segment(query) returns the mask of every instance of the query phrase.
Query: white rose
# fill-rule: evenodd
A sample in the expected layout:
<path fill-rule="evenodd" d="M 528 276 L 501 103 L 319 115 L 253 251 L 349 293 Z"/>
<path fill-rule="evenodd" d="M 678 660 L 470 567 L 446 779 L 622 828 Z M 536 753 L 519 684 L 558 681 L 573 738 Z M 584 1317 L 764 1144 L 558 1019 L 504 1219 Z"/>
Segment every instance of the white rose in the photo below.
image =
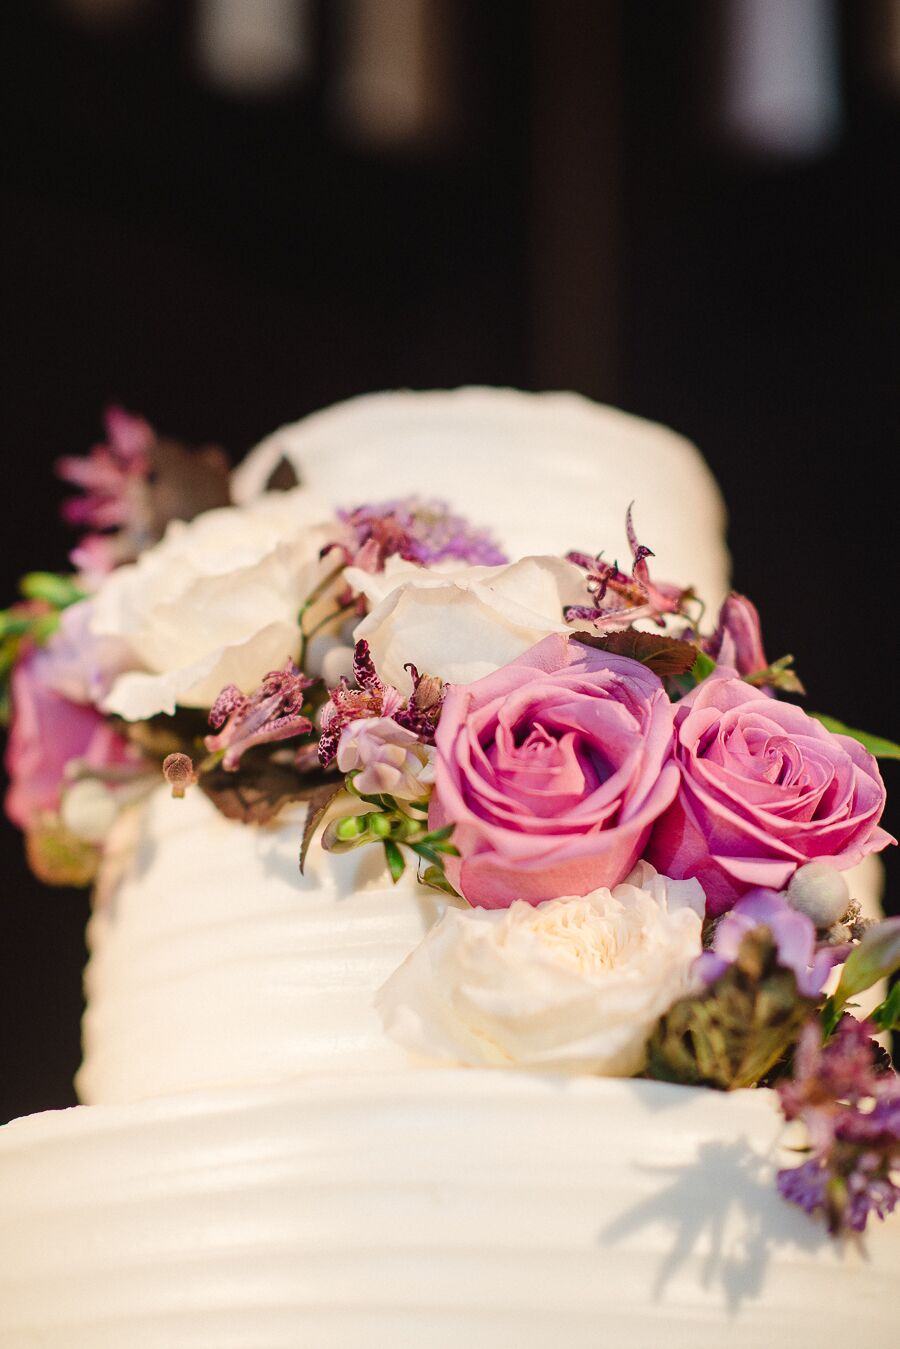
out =
<path fill-rule="evenodd" d="M 103 707 L 132 721 L 174 711 L 176 705 L 208 708 L 224 685 L 232 682 L 249 694 L 265 675 L 298 654 L 300 607 L 336 565 L 335 557 L 319 558 L 321 547 L 340 535 L 341 526 L 327 521 L 327 511 L 304 488 L 267 495 L 247 507 L 214 509 L 188 523 L 173 521 L 161 542 L 132 564 L 111 572 L 93 598 L 91 629 L 95 636 L 123 638 L 131 651 L 131 669 L 114 680 Z M 310 617 L 314 618 L 334 597 L 325 596 Z"/>
<path fill-rule="evenodd" d="M 588 1072 L 609 1076 L 630 1076 L 643 1068 L 647 1039 L 659 1017 L 694 985 L 690 967 L 701 950 L 701 928 L 706 899 L 698 882 L 669 880 L 642 861 L 625 883 L 578 898 L 556 899 L 534 906 L 518 900 L 506 909 L 449 909 L 379 992 L 376 999 L 388 1034 L 414 1053 L 436 1060 L 478 1066 Z"/>
<path fill-rule="evenodd" d="M 403 666 L 409 661 L 423 672 L 456 683 L 469 683 L 509 663 L 552 632 L 569 631 L 562 616 L 565 606 L 585 602 L 584 575 L 576 566 L 554 557 L 528 557 L 511 564 L 491 567 L 440 566 L 424 568 L 392 556 L 381 573 L 372 574 L 350 567 L 346 574 L 349 584 L 367 599 L 371 611 L 354 630 L 355 640 L 366 638 L 380 677 L 406 692 L 412 686 Z"/>

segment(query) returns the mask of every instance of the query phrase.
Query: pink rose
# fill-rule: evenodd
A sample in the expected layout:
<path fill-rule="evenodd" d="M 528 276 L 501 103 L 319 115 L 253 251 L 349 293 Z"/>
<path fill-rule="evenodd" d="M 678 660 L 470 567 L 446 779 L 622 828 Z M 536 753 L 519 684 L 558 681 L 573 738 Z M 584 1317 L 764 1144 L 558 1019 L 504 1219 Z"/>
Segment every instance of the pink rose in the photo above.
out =
<path fill-rule="evenodd" d="M 533 904 L 564 896 L 578 896 L 622 882 L 640 856 L 651 826 L 673 799 L 679 777 L 671 760 L 673 709 L 657 676 L 638 662 L 597 650 L 553 633 L 508 665 L 471 684 L 450 686 L 436 736 L 435 782 L 429 815 L 431 829 L 454 823 L 453 841 L 461 857 L 447 859 L 446 870 L 451 883 L 475 906 L 500 909 L 521 898 Z"/>
<path fill-rule="evenodd" d="M 676 799 L 655 826 L 646 856 L 658 870 L 674 878 L 696 877 L 706 892 L 708 914 L 721 914 L 753 887 L 784 891 L 798 866 L 820 859 L 842 871 L 894 840 L 878 827 L 886 793 L 875 759 L 855 739 L 831 733 L 797 706 L 773 700 L 727 671 L 709 677 L 676 707 L 676 755 L 682 779 Z"/>
<path fill-rule="evenodd" d="M 11 682 L 13 714 L 6 754 L 6 767 L 11 779 L 5 802 L 6 813 L 15 824 L 26 831 L 33 828 L 41 814 L 59 808 L 65 766 L 72 760 L 80 760 L 95 768 L 132 761 L 133 753 L 127 744 L 92 706 L 75 703 L 54 690 L 50 684 L 54 662 L 50 649 L 38 649 L 30 652 L 16 665 Z"/>

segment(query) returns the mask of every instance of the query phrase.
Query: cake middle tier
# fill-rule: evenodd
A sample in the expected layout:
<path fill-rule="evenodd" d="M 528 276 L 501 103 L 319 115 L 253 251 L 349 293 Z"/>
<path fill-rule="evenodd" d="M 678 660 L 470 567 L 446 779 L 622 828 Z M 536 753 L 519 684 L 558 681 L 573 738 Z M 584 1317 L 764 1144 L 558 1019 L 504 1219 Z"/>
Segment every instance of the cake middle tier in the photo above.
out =
<path fill-rule="evenodd" d="M 413 865 L 396 886 L 390 881 L 380 847 L 327 855 L 314 839 L 303 875 L 298 870 L 305 806 L 288 808 L 267 828 L 226 820 L 198 789 L 175 801 L 164 785 L 155 791 L 141 814 L 138 836 L 122 876 L 104 887 L 88 928 L 87 1007 L 83 1024 L 84 1058 L 76 1083 L 85 1103 L 128 1101 L 204 1087 L 260 1083 L 310 1071 L 344 1068 L 379 1070 L 407 1065 L 407 1054 L 384 1036 L 372 995 L 423 937 L 446 901 L 439 893 L 417 884 Z"/>
<path fill-rule="evenodd" d="M 200 1089 L 261 1084 L 311 1072 L 372 1072 L 414 1067 L 413 1058 L 386 1036 L 374 1004 L 374 994 L 418 944 L 449 900 L 418 883 L 412 861 L 397 886 L 391 883 L 380 848 L 369 847 L 341 855 L 325 852 L 314 839 L 303 876 L 298 869 L 305 806 L 288 807 L 270 827 L 253 827 L 225 819 L 197 788 L 175 801 L 161 785 L 145 804 L 124 870 L 115 879 L 105 876 L 87 933 L 91 954 L 85 978 L 88 1003 L 83 1026 L 84 1060 L 75 1085 L 86 1103 L 118 1103 Z M 876 858 L 846 874 L 852 891 L 872 917 L 876 914 L 881 872 Z"/>

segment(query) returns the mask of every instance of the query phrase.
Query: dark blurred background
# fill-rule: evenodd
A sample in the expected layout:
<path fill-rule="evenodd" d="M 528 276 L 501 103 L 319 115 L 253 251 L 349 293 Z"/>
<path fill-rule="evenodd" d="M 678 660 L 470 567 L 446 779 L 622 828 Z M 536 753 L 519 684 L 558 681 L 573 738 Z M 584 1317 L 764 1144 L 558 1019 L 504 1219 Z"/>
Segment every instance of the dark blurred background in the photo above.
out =
<path fill-rule="evenodd" d="M 63 490 L 51 473 L 57 455 L 84 452 L 99 437 L 102 406 L 116 400 L 171 435 L 223 444 L 235 460 L 276 425 L 351 394 L 391 386 L 436 387 L 471 382 L 570 388 L 671 424 L 701 445 L 730 505 L 735 584 L 761 606 L 769 655 L 793 651 L 815 707 L 898 740 L 894 670 L 895 498 L 890 486 L 900 423 L 900 2 L 896 0 L 490 0 L 8 0 L 3 7 L 3 174 L 2 539 L 0 595 L 11 601 L 17 576 L 34 567 L 63 568 L 71 538 L 56 518 Z M 73 1102 L 70 1080 L 78 1061 L 86 894 L 42 889 L 25 868 L 19 836 L 3 822 L 0 1117 Z M 885 773 L 897 801 L 900 777 L 891 763 Z M 900 831 L 897 804 L 885 823 Z"/>

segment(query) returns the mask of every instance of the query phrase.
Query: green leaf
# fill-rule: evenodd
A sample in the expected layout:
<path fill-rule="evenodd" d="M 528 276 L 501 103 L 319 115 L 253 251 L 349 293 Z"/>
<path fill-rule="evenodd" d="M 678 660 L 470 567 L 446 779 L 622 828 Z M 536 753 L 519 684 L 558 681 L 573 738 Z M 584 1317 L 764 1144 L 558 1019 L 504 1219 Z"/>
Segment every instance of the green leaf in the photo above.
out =
<path fill-rule="evenodd" d="M 697 648 L 691 643 L 680 639 L 642 632 L 633 628 L 601 635 L 587 632 L 573 632 L 573 639 L 595 648 L 636 660 L 646 665 L 659 676 L 688 674 L 694 666 L 697 658 Z"/>
<path fill-rule="evenodd" d="M 85 592 L 76 585 L 74 577 L 46 572 L 32 572 L 23 577 L 19 584 L 20 593 L 27 599 L 44 601 L 57 609 L 64 609 L 85 597 Z"/>
<path fill-rule="evenodd" d="M 716 670 L 716 664 L 711 657 L 697 648 L 695 661 L 689 672 L 696 685 L 701 682 Z"/>
<path fill-rule="evenodd" d="M 848 1000 L 867 989 L 882 979 L 888 978 L 900 968 L 900 916 L 882 921 L 868 929 L 857 946 L 851 952 L 844 964 L 839 983 L 833 998 L 836 1011 L 842 1011 Z"/>
<path fill-rule="evenodd" d="M 794 660 L 793 655 L 785 655 L 761 670 L 743 676 L 744 681 L 756 687 L 768 687 L 777 689 L 783 692 L 805 696 L 806 689 L 792 667 Z"/>
<path fill-rule="evenodd" d="M 832 716 L 811 711 L 810 715 L 824 725 L 826 729 L 836 734 L 841 734 L 856 740 L 877 758 L 900 759 L 900 745 L 885 738 L 863 731 L 851 728 Z"/>
<path fill-rule="evenodd" d="M 432 831 L 423 836 L 422 841 L 432 844 L 442 843 L 449 840 L 455 828 L 455 824 L 451 824 Z"/>
<path fill-rule="evenodd" d="M 900 1030 L 900 980 L 894 985 L 885 999 L 871 1014 L 871 1019 L 882 1033 Z"/>
<path fill-rule="evenodd" d="M 442 860 L 440 854 L 424 842 L 419 841 L 408 844 L 412 850 L 419 856 L 433 865 L 438 866 L 442 866 Z"/>
<path fill-rule="evenodd" d="M 459 894 L 449 882 L 442 868 L 438 866 L 428 866 L 419 876 L 419 882 L 454 898 L 460 898 Z"/>
<path fill-rule="evenodd" d="M 401 850 L 397 844 L 390 840 L 386 840 L 383 844 L 387 863 L 392 879 L 395 884 L 400 880 L 405 870 L 405 862 Z"/>

